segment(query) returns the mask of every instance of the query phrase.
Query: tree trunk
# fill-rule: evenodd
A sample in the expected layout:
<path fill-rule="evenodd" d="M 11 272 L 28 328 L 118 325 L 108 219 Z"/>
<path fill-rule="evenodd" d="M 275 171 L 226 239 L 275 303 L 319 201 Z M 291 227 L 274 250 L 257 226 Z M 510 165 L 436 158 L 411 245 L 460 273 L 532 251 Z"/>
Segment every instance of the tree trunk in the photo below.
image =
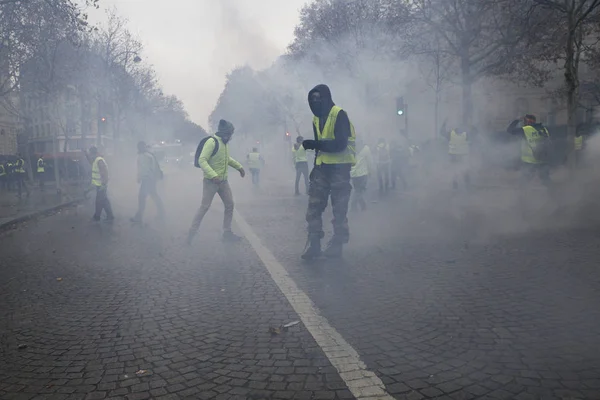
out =
<path fill-rule="evenodd" d="M 578 70 L 579 58 L 577 52 L 576 43 L 578 34 L 573 27 L 572 16 L 569 16 L 569 28 L 565 52 L 565 58 L 564 71 L 567 102 L 567 142 L 566 146 L 568 165 L 572 166 L 573 157 L 574 141 L 577 125 L 578 98 L 579 92 L 579 83 Z"/>
<path fill-rule="evenodd" d="M 472 87 L 472 83 L 469 59 L 469 57 L 464 55 L 461 61 L 462 85 L 462 123 L 465 128 L 471 125 L 472 121 L 473 110 Z"/>
<path fill-rule="evenodd" d="M 434 135 L 434 139 L 438 138 L 440 128 L 439 127 L 439 114 L 440 94 L 440 90 L 438 89 L 435 94 L 434 113 L 434 130 L 435 128 Z"/>

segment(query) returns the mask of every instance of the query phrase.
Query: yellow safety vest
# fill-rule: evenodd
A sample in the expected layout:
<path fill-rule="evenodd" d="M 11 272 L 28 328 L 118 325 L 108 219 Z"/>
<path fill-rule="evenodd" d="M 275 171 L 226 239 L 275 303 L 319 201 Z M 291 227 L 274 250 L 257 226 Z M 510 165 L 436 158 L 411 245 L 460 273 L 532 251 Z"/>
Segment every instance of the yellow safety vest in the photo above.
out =
<path fill-rule="evenodd" d="M 252 169 L 260 169 L 261 167 L 260 153 L 256 152 L 252 152 L 248 154 L 248 167 Z"/>
<path fill-rule="evenodd" d="M 356 163 L 355 156 L 355 143 L 356 137 L 354 127 L 352 123 L 350 123 L 351 135 L 348 139 L 347 147 L 344 151 L 336 153 L 331 153 L 319 151 L 316 160 L 316 165 L 327 164 L 349 164 L 353 165 Z M 318 140 L 323 141 L 333 141 L 335 138 L 335 134 L 334 130 L 337 117 L 342 108 L 337 106 L 333 106 L 328 116 L 323 129 L 322 133 L 320 129 L 320 121 L 318 117 L 313 117 L 313 122 L 317 135 Z"/>
<path fill-rule="evenodd" d="M 25 163 L 23 159 L 19 159 L 16 164 L 17 168 L 16 168 L 15 172 L 24 174 L 25 172 L 24 165 Z"/>
<path fill-rule="evenodd" d="M 92 165 L 92 185 L 94 186 L 101 187 L 102 185 L 102 179 L 99 166 L 99 161 L 103 161 L 107 169 L 108 169 L 106 162 L 102 157 L 98 156 L 94 161 Z"/>
<path fill-rule="evenodd" d="M 307 162 L 307 156 L 306 151 L 302 145 L 300 145 L 297 150 L 293 147 L 292 146 L 292 151 L 294 155 L 294 162 L 296 163 L 303 162 Z"/>
<path fill-rule="evenodd" d="M 366 144 L 358 154 L 356 164 L 352 167 L 351 172 L 351 177 L 358 177 L 365 176 L 369 175 L 370 171 L 371 163 L 371 157 L 372 157 L 370 149 Z"/>
<path fill-rule="evenodd" d="M 458 133 L 454 130 L 450 131 L 449 150 L 449 154 L 454 155 L 469 155 L 469 144 L 466 132 Z"/>
<path fill-rule="evenodd" d="M 40 158 L 37 162 L 37 172 L 39 173 L 43 173 L 45 172 L 44 161 L 44 160 Z"/>
<path fill-rule="evenodd" d="M 575 136 L 574 141 L 574 149 L 577 151 L 582 150 L 583 146 L 583 136 Z"/>
<path fill-rule="evenodd" d="M 533 150 L 542 139 L 541 133 L 548 135 L 548 131 L 544 127 L 542 132 L 538 131 L 537 129 L 531 126 L 523 126 L 523 130 L 525 137 L 522 141 L 521 146 L 521 160 L 526 163 L 533 164 L 542 164 L 544 161 L 537 160 L 534 155 Z"/>
<path fill-rule="evenodd" d="M 4 165 L 0 164 L 0 176 L 5 176 L 6 174 L 5 168 Z"/>

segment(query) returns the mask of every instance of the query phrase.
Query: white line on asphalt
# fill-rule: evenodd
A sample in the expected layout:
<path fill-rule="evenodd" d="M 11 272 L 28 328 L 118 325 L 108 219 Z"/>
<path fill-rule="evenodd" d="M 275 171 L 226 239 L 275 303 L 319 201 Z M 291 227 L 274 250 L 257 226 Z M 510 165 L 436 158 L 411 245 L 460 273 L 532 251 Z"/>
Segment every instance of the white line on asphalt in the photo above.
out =
<path fill-rule="evenodd" d="M 281 291 L 285 296 L 306 327 L 332 364 L 337 370 L 351 392 L 358 400 L 365 399 L 393 400 L 393 397 L 388 394 L 382 381 L 371 371 L 367 370 L 366 365 L 362 362 L 358 353 L 329 323 L 326 318 L 322 316 L 316 306 L 304 292 L 300 290 L 285 269 L 263 243 L 239 213 L 235 210 L 235 219 L 238 226 L 257 254 Z"/>

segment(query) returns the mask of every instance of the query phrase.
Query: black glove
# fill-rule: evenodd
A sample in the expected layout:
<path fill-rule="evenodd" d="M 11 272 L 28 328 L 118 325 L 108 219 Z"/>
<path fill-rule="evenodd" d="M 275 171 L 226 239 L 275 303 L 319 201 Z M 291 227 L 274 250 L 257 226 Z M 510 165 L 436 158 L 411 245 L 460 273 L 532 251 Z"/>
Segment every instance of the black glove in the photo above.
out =
<path fill-rule="evenodd" d="M 315 140 L 304 140 L 302 143 L 303 147 L 308 150 L 312 150 L 316 149 L 317 145 L 317 141 Z"/>

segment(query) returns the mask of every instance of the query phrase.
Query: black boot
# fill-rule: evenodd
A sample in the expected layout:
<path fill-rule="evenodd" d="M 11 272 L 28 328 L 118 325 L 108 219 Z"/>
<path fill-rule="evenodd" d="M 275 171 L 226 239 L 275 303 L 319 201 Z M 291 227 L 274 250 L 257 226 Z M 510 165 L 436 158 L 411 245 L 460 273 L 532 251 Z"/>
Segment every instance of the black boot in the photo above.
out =
<path fill-rule="evenodd" d="M 304 260 L 312 260 L 318 258 L 321 254 L 321 243 L 320 238 L 316 237 L 312 237 L 314 238 L 309 238 L 306 249 L 305 250 L 301 257 Z"/>
<path fill-rule="evenodd" d="M 324 252 L 325 257 L 330 258 L 340 258 L 342 255 L 343 245 L 342 241 L 334 239 L 332 239 L 328 244 L 328 245 Z"/>

